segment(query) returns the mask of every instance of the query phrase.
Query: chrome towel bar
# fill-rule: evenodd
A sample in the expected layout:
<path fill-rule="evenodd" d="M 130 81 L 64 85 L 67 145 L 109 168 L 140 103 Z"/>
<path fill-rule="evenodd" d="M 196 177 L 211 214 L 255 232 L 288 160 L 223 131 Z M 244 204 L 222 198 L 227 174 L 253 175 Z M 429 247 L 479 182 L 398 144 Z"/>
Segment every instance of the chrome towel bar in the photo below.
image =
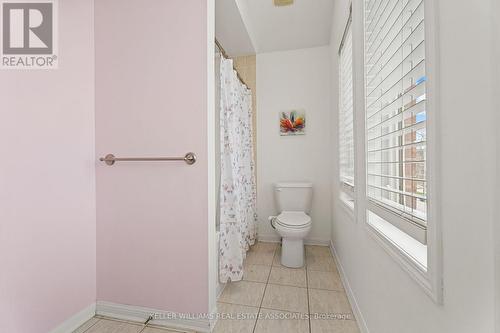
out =
<path fill-rule="evenodd" d="M 104 162 L 111 167 L 115 162 L 120 161 L 183 161 L 189 165 L 191 165 L 195 163 L 197 159 L 196 155 L 192 152 L 188 152 L 184 157 L 116 157 L 112 154 L 109 154 L 104 157 L 101 157 L 99 160 Z"/>

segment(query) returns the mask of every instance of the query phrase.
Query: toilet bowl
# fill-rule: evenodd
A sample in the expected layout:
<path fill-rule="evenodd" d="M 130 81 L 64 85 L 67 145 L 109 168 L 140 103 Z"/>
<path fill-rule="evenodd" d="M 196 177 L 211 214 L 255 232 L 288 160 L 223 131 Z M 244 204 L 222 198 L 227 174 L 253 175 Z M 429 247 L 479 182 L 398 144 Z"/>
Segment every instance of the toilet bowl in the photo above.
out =
<path fill-rule="evenodd" d="M 304 264 L 304 246 L 303 241 L 310 231 L 311 227 L 311 218 L 303 212 L 286 211 L 275 217 L 272 223 L 274 227 L 282 238 L 282 245 L 281 264 L 287 267 L 296 268 L 302 267 Z"/>
<path fill-rule="evenodd" d="M 308 214 L 310 209 L 312 197 L 312 184 L 303 182 L 299 183 L 279 183 L 275 185 L 276 202 L 278 210 L 281 211 L 279 215 L 271 218 L 271 224 L 275 229 L 282 239 L 281 264 L 287 267 L 298 268 L 304 266 L 304 239 L 310 231 L 312 224 L 312 220 Z"/>

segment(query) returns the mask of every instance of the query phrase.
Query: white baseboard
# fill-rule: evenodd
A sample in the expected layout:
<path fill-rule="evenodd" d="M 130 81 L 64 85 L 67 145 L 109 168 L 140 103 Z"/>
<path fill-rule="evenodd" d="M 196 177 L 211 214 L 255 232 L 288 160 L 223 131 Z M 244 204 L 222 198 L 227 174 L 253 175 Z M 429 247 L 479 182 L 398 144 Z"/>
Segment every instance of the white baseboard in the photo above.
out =
<path fill-rule="evenodd" d="M 281 238 L 279 235 L 273 234 L 258 234 L 258 240 L 262 242 L 279 243 L 281 242 Z M 311 238 L 307 238 L 304 240 L 304 244 L 308 245 L 329 246 L 330 244 L 330 239 Z"/>
<path fill-rule="evenodd" d="M 369 333 L 369 330 L 366 324 L 366 322 L 362 314 L 354 294 L 349 283 L 349 281 L 341 263 L 340 258 L 339 258 L 332 241 L 330 241 L 330 249 L 332 254 L 335 259 L 340 275 L 341 279 L 346 291 L 347 296 L 351 305 L 353 309 L 354 315 L 357 321 L 359 328 L 362 333 Z"/>
<path fill-rule="evenodd" d="M 275 243 L 279 243 L 281 242 L 281 238 L 279 235 L 273 234 L 263 234 L 259 233 L 257 237 L 258 241 L 264 242 Z"/>
<path fill-rule="evenodd" d="M 331 241 L 330 240 L 330 239 L 311 238 L 306 238 L 304 241 L 304 244 L 307 245 L 325 246 L 329 247 Z"/>
<path fill-rule="evenodd" d="M 94 303 L 84 309 L 70 317 L 49 333 L 67 333 L 72 332 L 81 326 L 90 319 L 95 316 L 96 312 L 96 304 Z"/>
<path fill-rule="evenodd" d="M 97 301 L 96 314 L 105 317 L 143 323 L 152 315 L 153 319 L 148 323 L 150 324 L 172 329 L 193 331 L 207 333 L 211 332 L 215 323 L 216 322 L 210 319 L 215 315 L 212 313 L 205 318 L 194 318 L 187 315 L 171 312 L 137 306 L 119 304 L 101 301 Z"/>

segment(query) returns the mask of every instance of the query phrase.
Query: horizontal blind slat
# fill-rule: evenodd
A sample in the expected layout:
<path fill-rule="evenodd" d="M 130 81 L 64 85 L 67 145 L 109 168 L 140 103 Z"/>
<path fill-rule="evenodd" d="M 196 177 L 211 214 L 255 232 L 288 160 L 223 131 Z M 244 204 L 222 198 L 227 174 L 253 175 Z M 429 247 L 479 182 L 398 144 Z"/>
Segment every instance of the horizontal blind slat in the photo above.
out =
<path fill-rule="evenodd" d="M 368 137 L 366 141 L 370 142 L 378 140 L 378 141 L 388 136 L 393 136 L 397 135 L 399 136 L 401 132 L 404 132 L 409 129 L 413 130 L 418 129 L 425 128 L 425 121 L 421 121 L 401 128 L 399 128 L 390 132 L 381 134 L 377 136 L 372 138 Z"/>
<path fill-rule="evenodd" d="M 391 8 L 389 7 L 390 1 L 386 1 L 386 5 L 383 11 L 386 16 L 382 21 L 383 15 L 379 13 L 375 26 L 372 26 L 370 31 L 372 31 L 368 37 L 366 43 L 368 46 L 367 53 L 370 53 L 371 48 L 374 44 L 372 43 L 377 39 L 393 13 L 394 13 L 400 2 L 396 0 Z M 379 27 L 379 23 L 383 23 L 380 25 Z"/>
<path fill-rule="evenodd" d="M 405 96 L 410 95 L 423 96 L 423 91 L 425 91 L 425 78 L 421 78 L 414 84 L 402 92 L 400 92 L 398 96 L 388 102 L 384 103 L 381 102 L 382 105 L 376 111 L 372 112 L 367 111 L 368 115 L 367 120 L 370 121 L 374 117 L 380 114 L 385 111 L 392 106 L 394 106 L 397 102 L 402 100 Z M 404 108 L 403 112 L 407 110 L 411 108 Z M 367 110 L 370 108 L 367 106 Z"/>
<path fill-rule="evenodd" d="M 403 23 L 399 29 L 393 29 L 396 24 L 398 19 L 400 18 L 404 11 L 411 3 L 409 0 L 396 19 L 393 23 L 386 35 L 383 36 L 383 37 L 377 45 L 377 48 L 372 51 L 371 48 L 367 49 L 366 54 L 369 55 L 367 63 L 370 63 L 373 58 L 375 54 L 377 54 L 379 48 L 383 48 L 382 45 L 386 41 L 387 37 L 391 36 L 391 31 L 396 37 L 402 32 L 405 27 L 411 20 L 419 17 L 423 19 L 423 0 L 419 0 L 418 4 L 415 7 L 408 19 Z"/>
<path fill-rule="evenodd" d="M 365 121 L 365 128 L 367 197 L 382 206 L 388 207 L 397 214 L 421 221 L 425 224 L 427 207 L 426 152 L 426 137 L 427 119 L 426 108 L 425 41 L 424 0 L 388 0 L 383 4 L 374 0 L 365 0 Z"/>
<path fill-rule="evenodd" d="M 380 98 L 387 94 L 390 91 L 394 88 L 397 88 L 398 84 L 401 84 L 404 80 L 409 78 L 413 78 L 412 74 L 419 73 L 421 69 L 423 72 L 425 68 L 425 59 L 424 59 L 419 62 L 419 63 L 406 73 L 403 75 L 401 79 L 396 82 L 388 89 L 378 97 L 375 98 L 375 101 L 370 104 L 369 103 L 370 107 L 374 103 L 380 100 Z M 399 88 L 401 94 L 405 90 L 401 88 L 400 90 Z M 420 76 L 418 80 L 423 79 Z M 367 95 L 367 99 L 371 96 Z"/>
<path fill-rule="evenodd" d="M 416 44 L 418 44 L 423 40 L 423 27 L 424 23 L 423 18 L 417 27 L 405 38 L 403 42 L 402 42 L 394 43 L 395 39 L 381 54 L 375 61 L 373 64 L 370 64 L 370 61 L 367 62 L 369 67 L 372 67 L 368 70 L 367 75 L 370 76 L 377 66 L 382 59 L 383 61 L 386 54 L 390 54 L 389 55 L 385 62 L 386 63 L 382 66 L 386 66 L 389 61 L 395 57 L 399 51 L 409 44 L 410 40 L 411 41 Z M 390 48 L 393 43 L 397 46 L 395 52 L 389 53 Z M 422 35 L 419 39 L 418 34 Z M 399 34 L 394 37 L 397 38 Z"/>
<path fill-rule="evenodd" d="M 368 176 L 380 177 L 385 178 L 398 179 L 402 180 L 415 181 L 422 182 L 426 182 L 426 180 L 425 179 L 406 177 L 396 176 L 380 174 L 368 173 Z"/>
<path fill-rule="evenodd" d="M 421 195 L 414 194 L 410 192 L 407 192 L 400 190 L 384 187 L 376 186 L 377 185 L 368 184 L 368 187 L 375 188 L 380 190 L 389 192 L 397 194 L 404 195 L 404 196 L 419 199 L 425 201 L 427 200 L 425 196 Z"/>
<path fill-rule="evenodd" d="M 403 149 L 409 147 L 420 145 L 423 145 L 427 142 L 424 140 L 422 141 L 414 142 L 406 144 L 399 145 L 383 148 L 371 150 L 368 150 L 367 153 L 372 153 L 386 151 L 390 150 Z"/>
<path fill-rule="evenodd" d="M 382 70 L 389 71 L 389 73 L 382 76 L 377 75 L 367 84 L 367 88 L 374 82 L 377 77 L 382 81 L 372 88 L 368 95 L 369 96 L 375 91 L 383 84 L 388 84 L 385 80 L 388 80 L 389 77 L 395 73 L 398 68 L 402 67 L 403 64 L 413 58 L 417 51 L 418 52 L 424 53 L 424 43 L 423 41 L 419 44 L 418 44 L 414 51 L 410 53 L 403 59 L 395 64 L 393 69 L 388 69 L 384 67 Z M 415 67 L 424 62 L 424 57 L 418 61 L 417 65 L 411 67 L 407 72 L 408 73 Z M 395 83 L 399 82 L 406 74 L 405 74 L 393 80 L 389 82 L 395 81 Z M 394 84 L 389 84 L 391 86 Z"/>
<path fill-rule="evenodd" d="M 354 186 L 354 141 L 353 118 L 353 89 L 352 66 L 352 33 L 349 19 L 346 31 L 345 38 L 340 48 L 339 55 L 340 59 L 339 64 L 339 142 L 339 170 L 340 182 L 343 190 L 349 190 L 351 193 Z"/>

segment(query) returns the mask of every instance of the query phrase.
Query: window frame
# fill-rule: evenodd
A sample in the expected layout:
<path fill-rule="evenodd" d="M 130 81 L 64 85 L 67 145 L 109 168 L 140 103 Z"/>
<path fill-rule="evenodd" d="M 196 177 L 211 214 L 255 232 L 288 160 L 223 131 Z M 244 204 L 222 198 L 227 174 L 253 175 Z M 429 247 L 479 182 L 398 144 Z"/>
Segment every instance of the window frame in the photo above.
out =
<path fill-rule="evenodd" d="M 440 126 L 440 121 L 438 112 L 440 104 L 439 95 L 439 60 L 437 12 L 438 6 L 436 2 L 424 0 L 425 57 L 426 83 L 426 111 L 426 129 L 426 148 L 427 212 L 427 223 L 425 252 L 427 264 L 424 268 L 410 253 L 403 242 L 388 231 L 394 224 L 386 221 L 386 229 L 383 223 L 370 223 L 368 215 L 374 211 L 367 194 L 367 147 L 365 135 L 366 131 L 366 100 L 365 91 L 366 87 L 365 46 L 365 0 L 356 1 L 354 20 L 359 19 L 360 31 L 352 38 L 361 38 L 362 64 L 356 65 L 362 67 L 363 79 L 362 102 L 363 108 L 359 112 L 359 126 L 363 128 L 363 161 L 358 161 L 358 166 L 363 169 L 364 183 L 363 188 L 357 188 L 358 192 L 357 201 L 360 205 L 358 217 L 364 220 L 367 231 L 398 264 L 411 276 L 436 303 L 442 304 L 443 300 L 442 255 L 442 237 L 441 214 L 439 207 L 441 201 L 439 192 L 440 184 L 439 180 L 440 168 L 439 152 L 440 150 L 437 131 Z M 378 222 L 385 220 L 382 216 Z M 355 11 L 359 4 L 359 12 Z"/>
<path fill-rule="evenodd" d="M 344 49 L 345 42 L 349 32 L 351 33 L 351 56 L 352 92 L 352 121 L 353 143 L 352 141 L 353 149 L 353 179 L 352 183 L 343 180 L 341 169 L 340 158 L 339 161 L 339 171 L 338 178 L 340 183 L 339 190 L 339 199 L 351 217 L 354 217 L 353 213 L 356 205 L 356 187 L 355 183 L 356 175 L 356 142 L 355 105 L 355 96 L 356 98 L 354 79 L 354 55 L 353 48 L 354 40 L 352 18 L 352 2 L 349 7 L 349 13 L 338 50 L 338 57 L 339 61 L 338 65 L 339 75 L 339 105 L 338 103 L 339 111 L 339 123 L 338 121 L 339 128 L 339 144 L 341 134 L 340 125 L 341 124 L 340 120 L 341 112 L 340 113 L 341 98 L 340 94 L 342 85 L 340 73 L 341 73 L 341 62 L 342 52 Z M 339 155 L 340 157 L 341 146 L 339 145 Z"/>

